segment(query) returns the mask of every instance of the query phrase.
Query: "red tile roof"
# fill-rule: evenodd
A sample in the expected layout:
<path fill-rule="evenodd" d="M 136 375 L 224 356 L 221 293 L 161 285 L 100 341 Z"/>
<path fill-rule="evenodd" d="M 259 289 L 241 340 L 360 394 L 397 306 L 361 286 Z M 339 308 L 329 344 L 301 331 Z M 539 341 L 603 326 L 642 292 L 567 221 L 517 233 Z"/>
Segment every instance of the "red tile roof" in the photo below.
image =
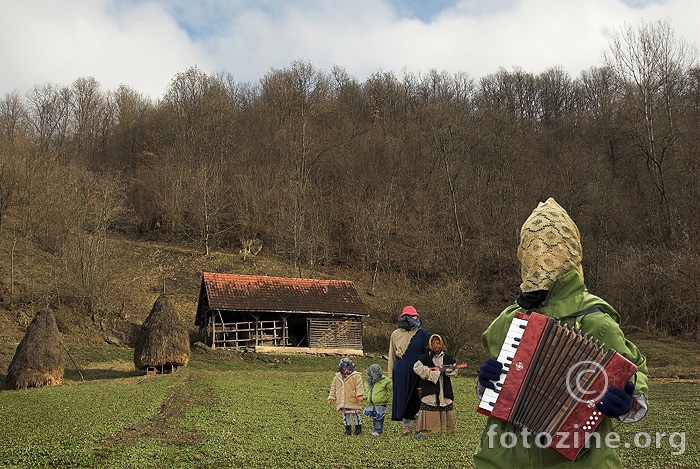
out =
<path fill-rule="evenodd" d="M 318 312 L 368 315 L 365 306 L 351 281 L 335 280 L 323 280 L 228 274 L 203 272 L 202 286 L 206 293 L 210 310 L 302 312 Z"/>

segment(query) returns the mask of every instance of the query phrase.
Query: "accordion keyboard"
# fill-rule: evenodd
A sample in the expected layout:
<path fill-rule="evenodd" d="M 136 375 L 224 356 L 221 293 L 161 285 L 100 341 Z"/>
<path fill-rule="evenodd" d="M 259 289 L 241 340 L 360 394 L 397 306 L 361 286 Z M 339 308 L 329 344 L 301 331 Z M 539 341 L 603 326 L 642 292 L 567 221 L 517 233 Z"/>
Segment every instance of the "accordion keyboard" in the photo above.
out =
<path fill-rule="evenodd" d="M 499 380 L 495 384 L 495 391 L 486 387 L 479 405 L 480 408 L 489 412 L 493 411 L 493 409 L 498 399 L 500 390 L 505 382 L 506 377 L 519 343 L 523 335 L 526 326 L 528 322 L 526 319 L 522 319 L 515 317 L 512 321 L 497 359 L 503 366 Z"/>

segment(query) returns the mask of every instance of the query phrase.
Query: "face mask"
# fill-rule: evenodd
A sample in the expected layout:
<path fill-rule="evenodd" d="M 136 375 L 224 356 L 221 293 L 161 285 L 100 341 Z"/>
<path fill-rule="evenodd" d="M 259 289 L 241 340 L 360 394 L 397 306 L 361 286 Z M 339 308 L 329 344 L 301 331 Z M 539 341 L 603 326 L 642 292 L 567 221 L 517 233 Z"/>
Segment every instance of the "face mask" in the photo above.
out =
<path fill-rule="evenodd" d="M 422 326 L 422 322 L 420 318 L 415 316 L 406 316 L 408 319 L 409 324 L 419 330 Z"/>

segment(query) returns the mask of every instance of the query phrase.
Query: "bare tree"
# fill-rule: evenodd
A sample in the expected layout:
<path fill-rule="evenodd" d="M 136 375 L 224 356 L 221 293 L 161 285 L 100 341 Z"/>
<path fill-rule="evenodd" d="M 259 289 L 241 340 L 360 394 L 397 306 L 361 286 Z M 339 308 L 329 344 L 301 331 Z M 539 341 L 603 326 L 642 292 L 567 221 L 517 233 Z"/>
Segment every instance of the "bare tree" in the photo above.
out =
<path fill-rule="evenodd" d="M 2 228 L 5 214 L 14 206 L 19 205 L 21 191 L 26 184 L 25 172 L 26 156 L 30 146 L 26 136 L 26 129 L 27 121 L 26 112 L 17 93 L 10 93 L 4 99 L 0 100 L 0 228 Z"/>
<path fill-rule="evenodd" d="M 102 92 L 99 84 L 92 76 L 75 80 L 70 89 L 69 109 L 70 113 L 70 132 L 73 148 L 73 156 L 83 161 L 92 168 L 101 169 L 104 165 L 104 161 L 107 143 L 114 124 L 114 106 Z"/>
<path fill-rule="evenodd" d="M 209 254 L 214 236 L 224 233 L 230 226 L 235 225 L 235 213 L 231 212 L 231 187 L 227 180 L 236 168 L 235 119 L 235 107 L 226 85 L 217 78 L 209 76 L 194 67 L 175 77 L 166 93 L 157 117 L 162 123 L 153 145 L 157 152 L 147 151 L 140 153 L 136 172 L 138 192 L 144 194 L 150 201 L 141 208 L 153 219 L 146 223 L 158 226 L 174 239 L 192 240 L 202 245 L 205 254 Z"/>
<path fill-rule="evenodd" d="M 616 91 L 615 79 L 610 69 L 606 67 L 593 67 L 586 71 L 582 72 L 580 79 L 576 81 L 574 85 L 576 98 L 575 112 L 579 121 L 587 123 L 582 129 L 582 142 L 589 151 L 605 156 L 605 160 L 600 162 L 611 172 L 614 177 L 618 176 L 618 167 L 624 153 L 622 149 L 626 141 L 621 122 L 620 109 L 621 96 Z"/>
<path fill-rule="evenodd" d="M 443 284 L 436 285 L 425 290 L 420 300 L 426 304 L 420 306 L 424 320 L 431 332 L 439 334 L 446 340 L 448 349 L 452 355 L 458 355 L 466 347 L 480 344 L 481 328 L 477 325 L 478 321 L 476 315 L 477 309 L 475 295 L 467 283 L 451 280 Z"/>
<path fill-rule="evenodd" d="M 460 217 L 461 194 L 457 194 L 462 183 L 460 179 L 465 177 L 464 171 L 469 167 L 469 153 L 474 147 L 474 141 L 470 139 L 469 111 L 472 109 L 473 85 L 467 77 L 452 77 L 432 71 L 425 80 L 424 89 L 426 103 L 424 107 L 425 137 L 430 144 L 431 157 L 435 158 L 432 167 L 440 166 L 446 183 L 451 210 L 451 221 L 455 235 L 454 253 L 457 260 L 457 272 L 459 272 L 459 261 L 465 241 L 463 223 Z M 454 85 L 466 83 L 465 87 L 459 89 Z"/>
<path fill-rule="evenodd" d="M 11 144 L 16 143 L 17 139 L 26 139 L 28 119 L 27 113 L 20 96 L 17 92 L 13 92 L 6 95 L 0 102 L 0 140 Z"/>
<path fill-rule="evenodd" d="M 68 286 L 79 294 L 96 324 L 100 324 L 105 314 L 105 301 L 113 281 L 112 269 L 109 264 L 111 260 L 110 225 L 123 209 L 123 183 L 111 174 L 100 176 L 72 168 L 73 177 L 63 182 L 68 185 L 64 209 L 70 210 L 72 215 L 65 231 L 61 233 L 59 255 L 63 265 Z"/>
<path fill-rule="evenodd" d="M 69 103 L 70 93 L 63 89 L 48 84 L 43 86 L 36 86 L 29 94 L 27 98 L 27 111 L 31 128 L 30 135 L 38 146 L 40 151 L 46 153 L 50 152 L 58 156 L 65 155 L 65 147 L 68 135 L 69 112 Z"/>
<path fill-rule="evenodd" d="M 628 131 L 640 155 L 644 159 L 651 184 L 655 190 L 658 210 L 665 226 L 670 230 L 671 226 L 667 169 L 674 154 L 674 148 L 681 135 L 677 122 L 681 117 L 677 96 L 687 72 L 695 63 L 695 57 L 687 43 L 681 38 L 677 38 L 668 20 L 661 20 L 653 24 L 642 24 L 637 30 L 628 25 L 613 35 L 609 49 L 604 58 L 605 65 L 611 70 L 626 98 L 627 108 L 624 112 L 628 121 Z"/>
<path fill-rule="evenodd" d="M 154 107 L 147 98 L 125 85 L 121 85 L 118 89 L 111 94 L 110 99 L 114 107 L 114 120 L 111 132 L 109 149 L 105 164 L 112 169 L 127 173 L 134 170 L 137 155 L 145 150 L 147 119 Z"/>

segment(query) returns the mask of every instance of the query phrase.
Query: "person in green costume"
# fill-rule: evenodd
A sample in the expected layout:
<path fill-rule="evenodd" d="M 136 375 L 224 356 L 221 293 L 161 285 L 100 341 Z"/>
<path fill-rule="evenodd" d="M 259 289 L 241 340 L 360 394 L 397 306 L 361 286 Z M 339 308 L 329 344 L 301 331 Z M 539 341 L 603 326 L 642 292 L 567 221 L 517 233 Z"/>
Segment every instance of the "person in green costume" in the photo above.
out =
<path fill-rule="evenodd" d="M 489 356 L 480 367 L 476 394 L 481 398 L 486 388 L 494 389 L 501 374 L 502 364 L 497 359 L 515 312 L 528 314 L 533 311 L 559 319 L 581 330 L 604 344 L 605 350 L 613 349 L 638 366 L 637 371 L 623 390 L 613 385 L 596 405 L 597 410 L 605 415 L 590 443 L 572 462 L 536 441 L 536 437 L 508 423 L 489 417 L 473 459 L 476 468 L 623 468 L 616 444 L 606 444 L 606 435 L 614 430 L 614 421 L 625 423 L 636 423 L 647 413 L 648 405 L 645 396 L 648 392 L 646 359 L 634 344 L 626 338 L 620 327 L 620 315 L 610 304 L 589 292 L 584 284 L 580 236 L 578 228 L 568 214 L 552 197 L 539 205 L 522 225 L 518 250 L 522 281 L 516 303 L 506 308 L 491 324 L 481 336 Z M 579 316 L 567 316 L 596 307 L 593 312 Z"/>

